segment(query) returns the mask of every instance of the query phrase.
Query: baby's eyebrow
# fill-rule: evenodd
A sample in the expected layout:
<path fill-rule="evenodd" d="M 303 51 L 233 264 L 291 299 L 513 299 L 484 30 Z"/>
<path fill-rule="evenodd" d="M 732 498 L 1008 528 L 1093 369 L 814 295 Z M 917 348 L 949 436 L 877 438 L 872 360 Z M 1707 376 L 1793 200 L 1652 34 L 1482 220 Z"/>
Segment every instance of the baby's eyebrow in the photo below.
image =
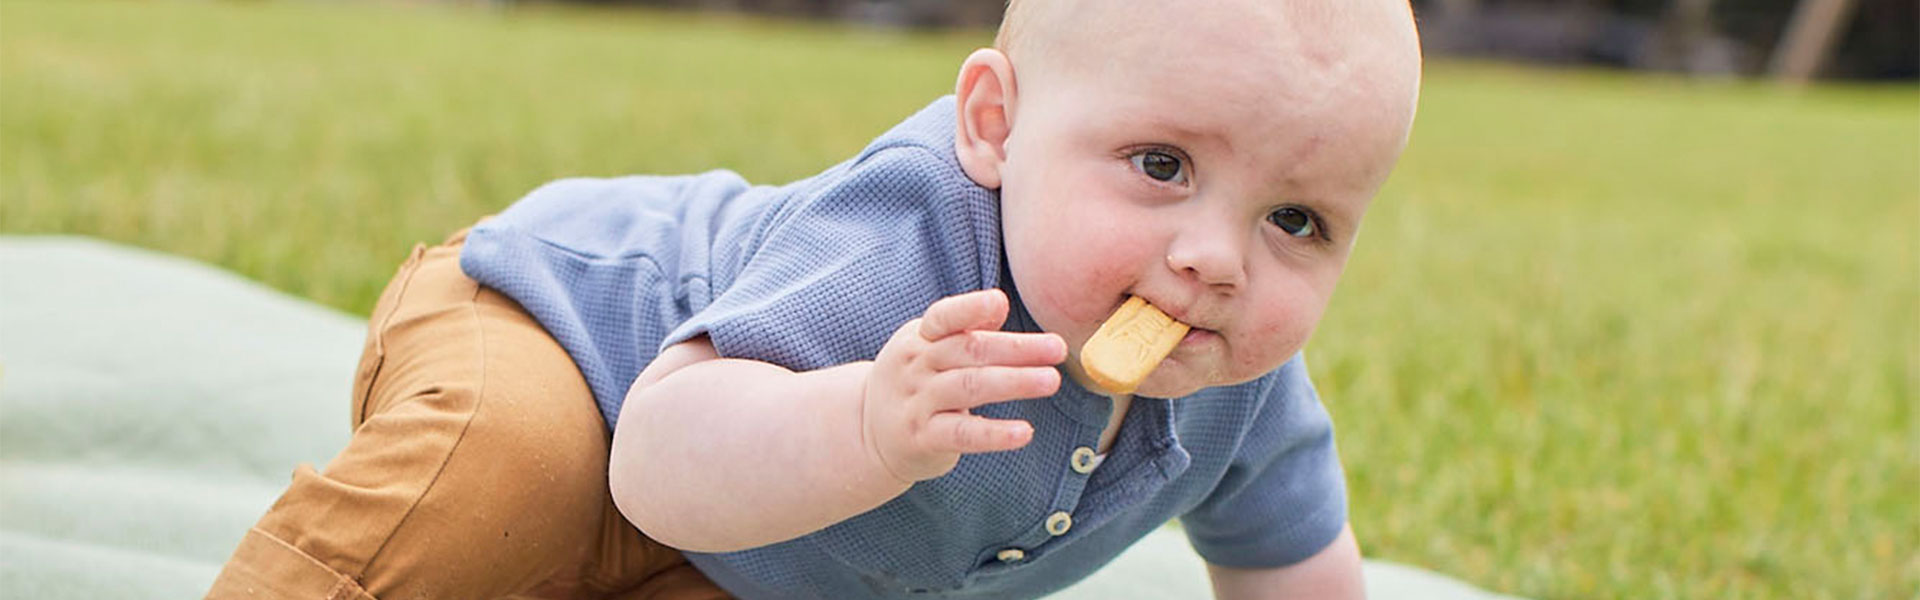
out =
<path fill-rule="evenodd" d="M 1233 152 L 1234 148 L 1230 136 L 1218 131 L 1189 125 L 1181 121 L 1162 118 L 1148 117 L 1139 120 L 1142 129 L 1158 135 L 1164 135 L 1183 145 L 1191 145 L 1195 143 L 1212 143 L 1227 152 Z"/>

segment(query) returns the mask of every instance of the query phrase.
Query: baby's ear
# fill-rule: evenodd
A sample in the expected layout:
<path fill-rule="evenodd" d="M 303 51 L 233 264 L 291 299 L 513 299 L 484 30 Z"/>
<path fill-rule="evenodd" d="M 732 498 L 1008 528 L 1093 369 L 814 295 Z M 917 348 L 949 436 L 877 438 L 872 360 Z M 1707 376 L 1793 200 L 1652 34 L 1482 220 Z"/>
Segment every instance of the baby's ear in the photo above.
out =
<path fill-rule="evenodd" d="M 957 116 L 955 150 L 963 171 L 977 184 L 990 189 L 998 189 L 1001 184 L 1001 168 L 1006 156 L 1006 144 L 1011 132 L 1015 90 L 1014 74 L 1011 62 L 1003 52 L 991 48 L 975 50 L 961 65 L 956 86 Z"/>

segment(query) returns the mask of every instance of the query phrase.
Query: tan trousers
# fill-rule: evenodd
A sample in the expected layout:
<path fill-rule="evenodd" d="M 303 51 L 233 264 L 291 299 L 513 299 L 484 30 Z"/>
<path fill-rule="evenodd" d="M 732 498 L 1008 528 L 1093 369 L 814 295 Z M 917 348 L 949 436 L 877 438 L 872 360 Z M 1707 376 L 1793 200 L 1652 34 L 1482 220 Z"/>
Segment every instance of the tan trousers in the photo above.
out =
<path fill-rule="evenodd" d="M 727 596 L 690 566 L 679 552 L 645 538 L 616 511 L 606 485 L 610 437 L 585 381 L 562 348 L 515 302 L 467 278 L 457 264 L 464 230 L 436 248 L 417 247 L 378 300 L 354 383 L 351 441 L 321 474 L 305 464 L 295 469 L 290 487 L 246 535 L 214 584 L 207 598 L 381 599 L 584 598 L 703 600 Z"/>

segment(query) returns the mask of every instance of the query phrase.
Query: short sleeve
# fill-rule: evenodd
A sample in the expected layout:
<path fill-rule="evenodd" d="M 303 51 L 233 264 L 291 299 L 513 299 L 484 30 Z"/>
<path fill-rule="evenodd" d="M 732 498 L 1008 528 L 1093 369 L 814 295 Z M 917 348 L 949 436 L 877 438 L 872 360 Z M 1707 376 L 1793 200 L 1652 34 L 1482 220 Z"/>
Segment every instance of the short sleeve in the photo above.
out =
<path fill-rule="evenodd" d="M 1346 492 L 1343 472 L 1336 450 L 1331 421 L 1309 379 L 1303 359 L 1297 356 L 1281 368 L 1244 443 L 1212 495 L 1180 519 L 1194 549 L 1212 565 L 1246 568 L 1269 568 L 1294 564 L 1318 553 L 1339 535 L 1347 522 Z"/>
<path fill-rule="evenodd" d="M 841 167 L 847 169 L 816 189 L 803 192 L 778 211 L 725 290 L 665 338 L 661 348 L 706 334 L 721 356 L 761 360 L 803 372 L 874 357 L 898 326 L 922 314 L 927 306 L 941 297 L 994 286 L 998 278 L 998 222 L 996 198 L 966 178 L 951 159 L 923 146 L 903 145 L 876 149 Z"/>

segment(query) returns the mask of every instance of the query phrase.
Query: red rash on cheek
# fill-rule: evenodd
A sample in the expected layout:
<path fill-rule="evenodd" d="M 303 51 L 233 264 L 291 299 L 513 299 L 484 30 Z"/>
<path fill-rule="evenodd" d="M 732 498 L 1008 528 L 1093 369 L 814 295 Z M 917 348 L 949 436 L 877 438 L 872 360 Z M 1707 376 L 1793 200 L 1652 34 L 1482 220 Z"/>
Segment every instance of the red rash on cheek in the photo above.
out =
<path fill-rule="evenodd" d="M 1106 320 L 1124 299 L 1124 294 L 1129 291 L 1131 273 L 1115 263 L 1095 261 L 1093 265 L 1081 274 L 1076 286 L 1066 292 L 1078 295 L 1078 301 L 1072 305 L 1089 313 L 1075 317 L 1096 323 Z"/>
<path fill-rule="evenodd" d="M 1311 315 L 1291 314 L 1270 315 L 1259 327 L 1252 330 L 1244 341 L 1249 344 L 1238 349 L 1233 358 L 1235 370 L 1241 372 L 1270 370 L 1282 364 L 1300 349 L 1312 328 Z"/>
<path fill-rule="evenodd" d="M 1086 288 L 1085 277 L 1074 277 L 1075 273 L 1055 271 L 1053 280 L 1060 285 L 1042 285 L 1042 299 L 1045 305 L 1070 322 L 1066 323 L 1052 324 L 1056 327 L 1072 327 L 1076 324 L 1096 324 L 1105 318 L 1104 314 L 1088 314 L 1089 306 L 1084 295 Z M 1069 333 L 1067 330 L 1059 333 Z"/>

